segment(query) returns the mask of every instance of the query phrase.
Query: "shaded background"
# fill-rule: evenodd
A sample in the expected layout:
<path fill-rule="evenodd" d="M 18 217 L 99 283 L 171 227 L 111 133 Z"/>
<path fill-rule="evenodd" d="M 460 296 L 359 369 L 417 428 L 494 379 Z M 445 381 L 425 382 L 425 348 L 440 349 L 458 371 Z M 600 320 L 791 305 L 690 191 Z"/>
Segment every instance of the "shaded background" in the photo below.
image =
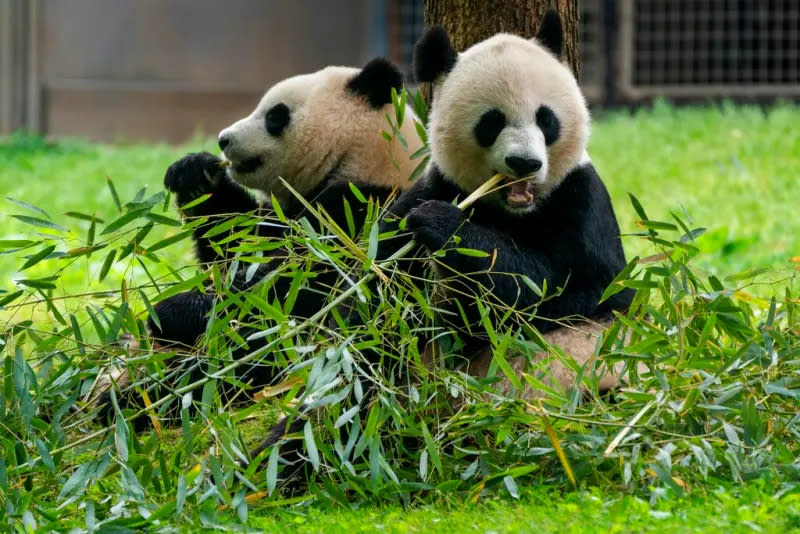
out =
<path fill-rule="evenodd" d="M 78 136 L 101 141 L 185 141 L 198 132 L 213 133 L 250 112 L 264 90 L 277 80 L 332 64 L 360 65 L 376 55 L 386 55 L 407 70 L 413 45 L 423 28 L 422 0 L 0 0 L 0 134 L 25 129 L 53 136 Z M 725 97 L 761 101 L 800 97 L 800 0 L 581 0 L 581 85 L 593 106 L 640 104 L 660 95 L 678 101 L 696 101 Z"/>

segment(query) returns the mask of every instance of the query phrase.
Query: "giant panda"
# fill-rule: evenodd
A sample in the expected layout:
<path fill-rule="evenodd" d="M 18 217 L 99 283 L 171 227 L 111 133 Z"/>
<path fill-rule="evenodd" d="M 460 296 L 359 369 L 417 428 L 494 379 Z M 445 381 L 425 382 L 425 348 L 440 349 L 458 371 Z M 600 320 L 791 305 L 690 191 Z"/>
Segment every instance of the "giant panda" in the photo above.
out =
<path fill-rule="evenodd" d="M 423 176 L 388 208 L 397 218 L 386 222 L 383 231 L 397 230 L 397 220 L 405 217 L 407 231 L 383 242 L 379 256 L 387 257 L 411 238 L 425 251 L 411 256 L 434 256 L 434 272 L 444 288 L 442 302 L 464 311 L 470 327 L 480 320 L 475 298 L 489 296 L 496 305 L 535 312 L 527 322 L 583 365 L 594 357 L 598 339 L 615 311 L 625 311 L 631 303 L 632 290 L 622 290 L 600 304 L 601 295 L 626 264 L 617 221 L 607 190 L 588 157 L 589 113 L 573 73 L 560 61 L 563 33 L 560 17 L 551 10 L 544 18 L 537 38 L 529 40 L 514 35 L 498 34 L 457 55 L 442 27 L 428 29 L 415 49 L 415 71 L 418 81 L 433 83 L 433 102 L 429 125 L 431 160 Z M 466 197 L 498 171 L 506 176 L 501 186 L 478 200 L 463 213 L 452 202 Z M 472 339 L 469 371 L 479 377 L 487 371 L 492 356 L 483 339 Z M 552 365 L 552 379 L 567 387 L 575 374 L 557 360 Z M 524 274 L 539 287 L 561 288 L 560 293 L 545 299 L 519 278 Z M 600 377 L 600 386 L 607 389 L 616 383 L 615 373 Z M 463 254 L 457 249 L 474 249 L 485 255 Z M 526 361 L 520 357 L 515 362 L 519 369 Z M 534 359 L 547 358 L 541 352 Z M 529 389 L 523 395 L 536 394 Z"/>
<path fill-rule="evenodd" d="M 535 40 L 500 33 L 457 55 L 442 27 L 429 28 L 415 48 L 415 71 L 418 81 L 433 83 L 433 100 L 428 129 L 431 158 L 424 175 L 387 207 L 392 214 L 383 224 L 379 258 L 389 258 L 413 239 L 421 249 L 407 255 L 413 260 L 404 263 L 415 281 L 427 277 L 423 271 L 433 262 L 435 276 L 445 289 L 438 297 L 446 309 L 448 300 L 463 310 L 471 327 L 477 322 L 476 298 L 487 296 L 498 304 L 537 312 L 527 321 L 542 333 L 546 343 L 556 345 L 595 375 L 599 389 L 613 389 L 620 381 L 620 367 L 593 366 L 601 339 L 615 311 L 625 311 L 631 303 L 632 291 L 624 290 L 599 304 L 602 293 L 626 264 L 618 224 L 605 187 L 588 157 L 589 113 L 575 77 L 560 60 L 563 36 L 560 16 L 549 11 Z M 507 354 L 515 372 L 529 371 L 531 360 L 547 367 L 546 381 L 556 387 L 577 387 L 575 371 L 546 349 L 526 356 Z M 452 326 L 467 338 L 465 370 L 475 378 L 486 378 L 492 362 L 492 351 L 486 339 L 475 333 L 480 329 Z M 263 457 L 264 450 L 287 439 L 302 426 L 302 420 L 284 418 L 269 430 L 268 436 L 251 454 L 252 458 Z M 497 172 L 508 176 L 503 187 L 479 200 L 463 213 L 453 202 L 464 199 Z M 543 302 L 533 289 L 519 281 L 524 274 L 540 287 L 562 287 L 560 294 Z M 515 391 L 508 380 L 495 385 L 500 393 L 526 399 L 542 394 L 526 384 L 524 391 Z M 302 465 L 299 440 L 280 446 L 283 460 Z M 425 347 L 425 365 L 437 365 L 441 360 L 432 341 Z M 464 254 L 455 249 L 475 249 L 484 255 Z M 283 473 L 290 478 L 297 471 L 296 467 Z M 403 218 L 408 232 L 399 229 Z"/>
<path fill-rule="evenodd" d="M 388 142 L 380 133 L 391 128 L 385 117 L 394 115 L 391 93 L 402 90 L 402 75 L 389 61 L 378 57 L 361 69 L 335 66 L 282 80 L 267 90 L 251 114 L 219 132 L 218 139 L 222 158 L 205 152 L 189 154 L 172 164 L 166 171 L 164 185 L 173 195 L 185 218 L 207 217 L 208 221 L 194 228 L 193 235 L 198 260 L 205 265 L 232 259 L 231 249 L 239 240 L 228 240 L 222 249 L 211 244 L 227 235 L 204 237 L 209 228 L 239 213 L 256 212 L 266 216 L 272 214 L 271 200 L 260 202 L 247 188 L 253 189 L 268 199 L 276 199 L 285 217 L 296 220 L 306 215 L 306 207 L 283 184 L 281 178 L 310 203 L 322 207 L 342 229 L 352 222 L 358 232 L 368 209 L 350 187 L 355 184 L 361 195 L 381 203 L 394 192 L 406 189 L 417 162 L 410 157 L 423 145 L 414 127 L 414 111 L 407 105 L 404 120 L 398 129 L 403 141 L 396 135 Z M 193 290 L 170 297 L 155 304 L 156 318 L 148 317 L 148 328 L 158 348 L 188 350 L 190 354 L 182 362 L 185 367 L 195 362 L 191 349 L 204 332 L 216 297 L 212 293 Z M 299 294 L 290 315 L 306 319 L 320 308 L 339 275 L 332 270 L 318 272 Z M 237 379 L 254 387 L 268 385 L 279 370 L 268 361 L 237 368 Z M 282 261 L 278 256 L 273 261 L 259 265 L 256 273 L 247 273 L 247 263 L 232 276 L 234 290 L 250 290 Z M 281 238 L 287 226 L 270 223 L 255 226 L 256 234 Z M 289 290 L 292 280 L 283 276 L 272 285 L 270 296 L 280 300 Z M 234 359 L 258 347 L 257 341 L 234 349 Z M 205 365 L 199 365 L 189 376 L 192 381 L 203 376 Z M 180 208 L 208 194 L 207 200 L 185 209 Z M 133 393 L 120 398 L 137 402 L 139 397 Z M 108 417 L 110 403 L 106 394 L 104 414 Z M 240 332 L 245 339 L 257 326 Z M 121 376 L 120 386 L 128 382 L 127 376 Z M 141 417 L 135 424 L 148 422 Z"/>
<path fill-rule="evenodd" d="M 406 119 L 399 130 L 408 145 L 404 149 L 396 136 L 387 144 L 380 131 L 390 129 L 385 117 L 392 113 L 391 90 L 402 90 L 402 76 L 394 65 L 379 57 L 360 69 L 344 67 L 328 67 L 313 73 L 295 76 L 277 83 L 267 91 L 251 114 L 221 131 L 218 140 L 223 157 L 219 158 L 208 153 L 190 154 L 169 166 L 164 181 L 166 189 L 174 193 L 179 208 L 210 192 L 206 201 L 182 211 L 185 217 L 208 217 L 209 221 L 193 230 L 198 259 L 206 264 L 228 258 L 227 252 L 237 241 L 227 242 L 222 258 L 204 235 L 209 227 L 234 214 L 261 210 L 270 213 L 270 203 L 261 203 L 245 188 L 251 188 L 277 200 L 286 218 L 297 219 L 305 215 L 306 208 L 283 184 L 282 179 L 311 203 L 320 205 L 340 227 L 347 227 L 345 200 L 351 209 L 356 228 L 362 224 L 366 209 L 351 189 L 355 184 L 363 195 L 383 202 L 393 190 L 401 191 L 410 185 L 409 178 L 417 163 L 409 157 L 421 147 L 421 142 L 413 125 L 414 113 L 408 106 L 405 112 Z M 161 302 L 155 307 L 160 324 L 150 321 L 149 326 L 158 338 L 192 346 L 200 333 L 214 296 L 189 292 Z M 306 293 L 293 310 L 294 315 L 307 317 L 319 307 L 320 296 Z M 281 237 L 286 227 L 266 224 L 255 227 L 260 235 Z M 261 276 L 249 276 L 247 282 L 241 277 L 233 279 L 237 289 L 246 289 Z M 273 267 L 267 264 L 258 268 L 263 274 Z M 200 312 L 188 319 L 187 310 Z"/>

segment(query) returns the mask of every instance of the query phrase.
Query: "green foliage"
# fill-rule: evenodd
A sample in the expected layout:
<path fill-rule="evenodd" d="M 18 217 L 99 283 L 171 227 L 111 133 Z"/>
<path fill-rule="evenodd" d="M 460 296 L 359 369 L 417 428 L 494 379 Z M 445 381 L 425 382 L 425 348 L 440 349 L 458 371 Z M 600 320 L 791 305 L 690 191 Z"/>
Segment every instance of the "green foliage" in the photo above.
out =
<path fill-rule="evenodd" d="M 767 265 L 781 282 L 764 286 L 760 263 L 737 259 L 744 272 L 708 273 L 708 237 L 722 216 L 701 218 L 711 232 L 698 228 L 681 210 L 637 198 L 650 184 L 632 187 L 631 208 L 614 194 L 629 248 L 639 253 L 605 295 L 627 286 L 638 290 L 634 305 L 602 339 L 598 363 L 581 368 L 554 347 L 549 355 L 576 368 L 585 391 L 547 386 L 543 370 L 532 364 L 519 376 L 510 364 L 546 347 L 530 331 L 524 315 L 480 299 L 485 311 L 482 326 L 495 355 L 487 377 L 470 376 L 456 356 L 461 346 L 436 320 L 436 301 L 409 281 L 394 261 L 374 264 L 379 209 L 373 205 L 364 231 L 334 227 L 320 209 L 302 221 L 275 220 L 291 228 L 284 242 L 247 238 L 234 248 L 237 265 L 248 269 L 278 249 L 285 257 L 278 270 L 245 296 L 228 291 L 230 265 L 201 271 L 187 259 L 189 230 L 205 221 L 197 219 L 178 229 L 165 193 L 147 194 L 136 175 L 120 182 L 113 171 L 81 169 L 96 177 L 91 194 L 70 168 L 119 150 L 117 165 L 127 171 L 143 149 L 50 144 L 20 135 L 1 147 L 11 156 L 10 175 L 49 174 L 49 180 L 74 182 L 85 198 L 102 198 L 92 205 L 11 191 L 7 209 L 18 217 L 0 244 L 8 280 L 0 299 L 0 523 L 18 528 L 151 529 L 177 522 L 208 527 L 241 523 L 276 530 L 267 510 L 282 509 L 275 521 L 318 521 L 313 509 L 295 514 L 286 505 L 312 500 L 323 508 L 342 503 L 375 503 L 390 506 L 373 514 L 375 521 L 389 521 L 401 505 L 425 503 L 466 503 L 478 528 L 508 514 L 558 530 L 562 514 L 608 526 L 625 514 L 631 529 L 653 518 L 682 525 L 677 503 L 688 503 L 688 517 L 705 529 L 746 521 L 770 527 L 764 515 L 735 506 L 727 492 L 712 489 L 749 482 L 759 495 L 781 497 L 774 505 L 787 529 L 797 526 L 796 490 L 800 477 L 800 379 L 800 317 L 796 272 L 789 262 Z M 152 350 L 144 336 L 143 320 L 157 301 L 182 290 L 213 288 L 220 296 L 198 353 L 208 355 L 213 370 L 198 381 L 187 366 L 167 369 L 168 354 Z M 95 420 L 90 397 L 97 379 L 115 368 L 134 371 L 133 393 L 149 415 L 177 406 L 178 426 L 136 434 L 126 421 L 133 413 L 114 402 L 115 423 L 106 429 Z M 265 347 L 250 353 L 245 361 L 278 365 L 285 373 L 280 384 L 264 392 L 257 403 L 238 409 L 215 392 L 218 382 L 235 382 L 229 346 L 248 342 L 238 332 L 244 320 L 254 326 Z M 276 419 L 278 410 L 299 417 L 304 409 L 312 416 L 291 439 L 300 444 L 312 478 L 306 493 L 290 496 L 279 483 L 287 443 L 265 451 L 258 461 L 242 467 L 248 452 Z M 287 318 L 301 284 L 322 267 L 340 273 L 325 309 L 309 321 Z M 628 385 L 611 398 L 599 394 L 594 372 L 620 362 Z M 691 112 L 658 107 L 641 115 L 670 132 Z M 221 244 L 256 221 L 244 215 L 206 231 Z M 415 343 L 421 335 L 437 337 L 440 354 L 434 367 Z M 163 161 L 135 166 L 159 177 L 175 153 L 163 147 L 152 149 Z M 268 289 L 280 275 L 295 281 L 286 300 L 270 300 Z M 179 383 L 172 395 L 146 400 L 149 385 L 166 378 Z M 619 116 L 594 128 L 596 137 L 630 121 L 637 118 Z M 513 395 L 526 385 L 542 389 L 541 399 L 524 401 Z M 771 128 L 793 113 L 779 106 L 764 119 Z M 719 524 L 708 519 L 707 498 L 728 514 Z M 445 512 L 443 525 L 462 525 L 466 512 Z M 424 510 L 402 519 L 411 527 L 427 523 Z M 352 525 L 358 521 L 347 512 L 332 512 L 333 520 Z M 512 381 L 512 396 L 498 394 L 499 384 Z M 717 121 L 727 124 L 733 111 L 724 108 Z M 619 186 L 599 162 L 612 191 Z M 754 121 L 752 110 L 744 108 L 741 121 Z M 555 291 L 544 286 L 536 290 L 549 299 Z M 190 419 L 190 404 L 199 406 L 199 415 Z M 650 219 L 649 213 L 667 213 L 665 220 Z M 694 111 L 705 122 L 710 111 Z M 375 275 L 381 284 L 364 283 Z"/>

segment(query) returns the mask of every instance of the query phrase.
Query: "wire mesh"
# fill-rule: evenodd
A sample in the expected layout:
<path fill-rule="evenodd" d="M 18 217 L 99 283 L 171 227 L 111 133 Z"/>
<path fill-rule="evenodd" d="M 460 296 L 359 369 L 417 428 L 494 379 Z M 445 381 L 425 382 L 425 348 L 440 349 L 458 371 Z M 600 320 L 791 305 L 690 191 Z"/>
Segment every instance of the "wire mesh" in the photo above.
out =
<path fill-rule="evenodd" d="M 630 35 L 623 35 L 621 47 L 630 47 L 626 82 L 635 89 L 673 94 L 707 91 L 711 94 L 782 93 L 800 93 L 800 2 L 795 0 L 638 0 L 629 3 L 623 0 L 622 18 L 629 17 L 621 26 L 630 28 Z"/>

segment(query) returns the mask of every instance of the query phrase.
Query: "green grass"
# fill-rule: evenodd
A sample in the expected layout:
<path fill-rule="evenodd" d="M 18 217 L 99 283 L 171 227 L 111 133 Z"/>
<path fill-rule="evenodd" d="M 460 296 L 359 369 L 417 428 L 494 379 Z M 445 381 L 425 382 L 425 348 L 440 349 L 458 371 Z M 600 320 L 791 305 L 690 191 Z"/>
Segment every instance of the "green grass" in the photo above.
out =
<path fill-rule="evenodd" d="M 704 253 L 696 259 L 701 267 L 725 276 L 760 267 L 770 268 L 769 278 L 782 277 L 798 268 L 790 259 L 800 255 L 800 218 L 796 214 L 800 190 L 800 108 L 785 104 L 765 110 L 753 107 L 674 108 L 659 103 L 652 109 L 604 114 L 595 119 L 590 154 L 611 193 L 623 233 L 639 232 L 627 193 L 637 196 L 652 219 L 670 220 L 669 212 L 689 213 L 695 225 L 710 228 L 698 243 Z M 651 504 L 641 499 L 645 488 L 632 493 L 614 481 L 605 484 L 602 475 L 589 478 L 581 492 L 563 493 L 564 486 L 520 487 L 521 500 L 513 500 L 503 488 L 481 495 L 477 505 L 445 493 L 421 496 L 409 510 L 395 505 L 349 509 L 319 502 L 312 507 L 270 506 L 268 501 L 255 501 L 250 509 L 250 526 L 270 531 L 341 532 L 572 532 L 739 531 L 788 532 L 800 528 L 800 499 L 796 490 L 774 497 L 779 488 L 760 480 L 744 486 L 722 480 L 705 481 L 680 499 L 670 492 Z M 0 143 L 0 172 L 7 196 L 43 208 L 58 222 L 79 230 L 67 235 L 63 250 L 82 245 L 90 223 L 65 218 L 64 212 L 75 211 L 97 215 L 107 223 L 119 216 L 104 178 L 110 177 L 124 202 L 145 186 L 150 195 L 161 190 L 165 167 L 188 151 L 213 148 L 213 140 L 199 139 L 184 147 L 137 145 L 104 146 L 75 141 L 46 143 L 36 137 L 14 136 Z M 55 294 L 65 296 L 101 289 L 118 289 L 121 277 L 133 283 L 144 275 L 134 266 L 120 267 L 100 283 L 96 281 L 105 256 L 101 252 L 81 261 L 82 268 L 67 271 Z M 0 255 L 0 290 L 15 290 L 14 278 L 43 276 L 52 272 L 59 259 L 46 260 L 20 274 L 21 259 L 17 254 Z M 37 230 L 10 215 L 36 215 L 26 208 L 3 200 L 1 239 L 31 238 Z M 166 261 L 152 266 L 154 276 L 167 273 L 169 264 L 182 265 L 194 262 L 188 241 L 159 252 Z M 217 514 L 213 499 L 193 506 L 192 522 L 235 522 L 235 514 Z M 42 304 L 32 313 L 29 307 L 0 311 L 0 320 L 12 322 L 47 316 Z M 628 255 L 652 253 L 639 240 L 625 239 Z M 116 481 L 105 487 L 92 487 L 92 498 L 100 502 L 105 491 L 119 491 Z M 744 465 L 743 478 L 762 477 L 769 469 Z M 590 433 L 588 426 L 566 424 L 558 432 Z M 71 460 L 73 466 L 96 453 L 91 445 Z M 178 228 L 157 226 L 153 233 L 175 234 Z M 758 288 L 768 296 L 783 284 Z M 194 451 L 202 457 L 211 443 L 204 443 Z M 185 458 L 176 459 L 176 472 L 185 469 Z M 264 427 L 250 422 L 246 432 L 257 432 Z M 792 450 L 777 451 L 784 463 Z M 137 452 L 139 462 L 147 460 L 147 450 Z M 5 465 L 0 463 L 0 485 L 5 477 Z M 43 507 L 52 516 L 59 517 L 54 508 Z M 684 476 L 676 463 L 674 476 Z M 757 417 L 753 428 L 760 429 L 762 421 Z M 11 380 L 5 380 L 5 390 L 11 391 Z M 74 303 L 74 310 L 85 304 L 82 300 Z M 148 237 L 150 244 L 162 236 Z M 26 444 L 31 452 L 39 445 Z M 640 473 L 633 478 L 649 479 Z M 658 496 L 661 487 L 650 492 Z"/>
<path fill-rule="evenodd" d="M 595 488 L 589 491 L 561 494 L 548 487 L 530 488 L 517 503 L 502 499 L 493 499 L 475 505 L 462 503 L 427 505 L 408 510 L 397 506 L 352 510 L 307 509 L 285 510 L 253 521 L 253 526 L 271 532 L 350 534 L 372 532 L 400 533 L 415 532 L 435 534 L 465 533 L 552 533 L 556 534 L 592 532 L 607 533 L 719 532 L 732 533 L 746 532 L 785 533 L 800 530 L 800 498 L 797 494 L 773 499 L 761 485 L 753 484 L 733 492 L 720 488 L 681 499 L 651 504 L 634 496 L 620 496 Z"/>
<path fill-rule="evenodd" d="M 56 143 L 46 142 L 40 138 L 17 135 L 0 142 L 0 175 L 5 188 L 4 196 L 18 200 L 43 208 L 57 221 L 74 229 L 88 230 L 90 223 L 65 217 L 64 213 L 74 211 L 95 215 L 108 223 L 118 214 L 105 178 L 111 179 L 122 201 L 130 199 L 143 188 L 150 194 L 162 191 L 164 173 L 168 165 L 189 151 L 214 150 L 213 140 L 203 138 L 181 147 L 162 145 L 109 145 L 91 144 L 77 140 L 68 140 Z M 2 222 L 3 234 L 0 239 L 20 239 L 29 237 L 32 227 L 13 218 L 11 214 L 36 215 L 31 212 L 3 198 Z M 85 269 L 69 271 L 63 280 L 64 293 L 82 293 L 101 267 L 103 257 L 92 256 L 94 261 L 85 261 Z M 19 266 L 5 256 L 0 256 L 0 289 L 10 289 L 10 282 Z M 167 250 L 167 259 L 188 264 L 193 263 L 190 244 L 186 242 Z M 73 232 L 67 235 L 67 248 L 83 246 L 86 235 Z M 36 275 L 47 272 L 50 267 L 40 263 L 28 274 Z"/>
<path fill-rule="evenodd" d="M 635 195 L 645 207 L 651 217 L 665 220 L 666 212 L 686 210 L 696 224 L 710 229 L 700 240 L 700 248 L 708 254 L 698 259 L 702 265 L 725 274 L 761 267 L 790 268 L 789 259 L 800 254 L 800 218 L 796 213 L 800 197 L 800 108 L 787 104 L 767 109 L 726 105 L 704 108 L 675 108 L 661 103 L 633 114 L 625 112 L 602 115 L 594 123 L 590 151 L 593 161 L 611 192 L 623 233 L 634 231 L 634 215 L 625 197 L 628 192 Z M 636 252 L 628 241 L 628 254 Z"/>

